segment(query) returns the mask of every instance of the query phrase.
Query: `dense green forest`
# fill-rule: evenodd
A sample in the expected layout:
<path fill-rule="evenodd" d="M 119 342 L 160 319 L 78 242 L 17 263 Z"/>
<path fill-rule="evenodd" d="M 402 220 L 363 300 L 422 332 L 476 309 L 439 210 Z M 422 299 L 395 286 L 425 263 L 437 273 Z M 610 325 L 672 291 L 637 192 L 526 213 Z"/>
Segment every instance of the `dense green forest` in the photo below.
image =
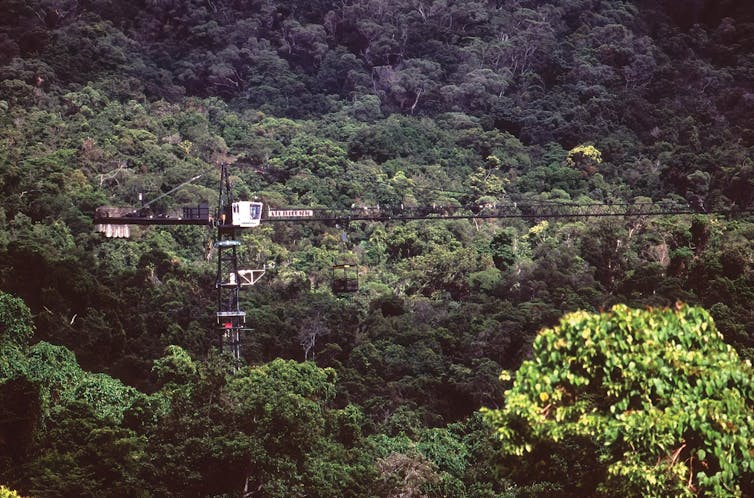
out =
<path fill-rule="evenodd" d="M 754 10 L 746 0 L 291 0 L 0 0 L 0 496 L 140 496 L 326 497 L 754 496 L 754 252 L 754 216 L 704 214 L 716 210 L 754 208 Z M 218 204 L 219 164 L 229 163 L 235 197 L 279 207 L 468 206 L 520 201 L 570 203 L 653 203 L 691 206 L 698 215 L 544 220 L 420 220 L 407 222 L 265 223 L 241 234 L 243 265 L 268 271 L 241 296 L 248 323 L 239 364 L 217 350 L 214 232 L 199 226 L 133 228 L 128 239 L 105 238 L 91 224 L 97 206 L 138 206 L 138 195 L 152 200 L 198 174 L 203 177 L 150 206 L 156 213 L 198 203 Z M 360 289 L 347 297 L 331 292 L 332 264 L 358 263 Z"/>

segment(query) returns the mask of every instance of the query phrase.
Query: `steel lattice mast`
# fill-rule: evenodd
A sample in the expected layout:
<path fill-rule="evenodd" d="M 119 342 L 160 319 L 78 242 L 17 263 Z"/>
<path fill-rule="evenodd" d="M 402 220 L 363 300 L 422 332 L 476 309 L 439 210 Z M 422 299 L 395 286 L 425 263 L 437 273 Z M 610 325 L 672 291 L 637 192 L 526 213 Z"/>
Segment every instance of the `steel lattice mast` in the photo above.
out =
<path fill-rule="evenodd" d="M 240 332 L 245 329 L 246 313 L 240 309 L 240 294 L 241 282 L 239 276 L 238 249 L 241 243 L 237 238 L 237 227 L 232 224 L 232 216 L 233 196 L 227 169 L 227 165 L 222 163 L 221 170 L 218 207 L 217 236 L 214 245 L 217 250 L 217 273 L 215 283 L 217 294 L 217 322 L 221 329 L 221 346 L 223 350 L 229 353 L 237 360 L 241 358 L 240 343 Z"/>

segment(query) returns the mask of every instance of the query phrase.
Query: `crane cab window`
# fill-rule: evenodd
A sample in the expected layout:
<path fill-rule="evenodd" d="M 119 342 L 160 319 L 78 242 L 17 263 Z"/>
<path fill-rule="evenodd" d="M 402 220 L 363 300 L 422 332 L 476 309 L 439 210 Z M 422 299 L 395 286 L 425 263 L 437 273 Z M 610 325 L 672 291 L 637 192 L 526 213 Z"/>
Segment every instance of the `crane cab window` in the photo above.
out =
<path fill-rule="evenodd" d="M 262 202 L 239 201 L 232 203 L 232 224 L 236 226 L 245 227 L 255 227 L 260 224 L 262 212 Z"/>

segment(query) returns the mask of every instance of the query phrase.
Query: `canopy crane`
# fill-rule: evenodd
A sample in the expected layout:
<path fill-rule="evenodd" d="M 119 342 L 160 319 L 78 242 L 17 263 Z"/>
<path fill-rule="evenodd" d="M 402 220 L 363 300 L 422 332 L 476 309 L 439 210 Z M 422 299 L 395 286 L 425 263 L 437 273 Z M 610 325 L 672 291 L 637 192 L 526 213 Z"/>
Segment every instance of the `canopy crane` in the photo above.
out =
<path fill-rule="evenodd" d="M 240 307 L 240 288 L 255 284 L 264 274 L 264 269 L 240 269 L 238 257 L 238 249 L 241 244 L 237 237 L 240 230 L 259 226 L 262 214 L 262 202 L 234 201 L 227 166 L 222 163 L 220 175 L 219 198 L 216 218 L 210 215 L 208 207 L 200 204 L 197 208 L 183 208 L 182 213 L 164 214 L 156 216 L 147 213 L 144 208 L 201 177 L 197 175 L 135 210 L 120 208 L 101 207 L 96 210 L 94 220 L 96 230 L 105 233 L 109 236 L 129 236 L 130 232 L 116 227 L 135 225 L 200 225 L 218 228 L 214 246 L 217 250 L 217 273 L 215 281 L 217 296 L 217 309 L 216 316 L 221 335 L 220 341 L 223 350 L 228 351 L 236 360 L 241 358 L 240 341 L 240 332 L 246 330 L 246 314 Z"/>
<path fill-rule="evenodd" d="M 242 245 L 238 238 L 240 230 L 257 227 L 262 223 L 289 222 L 333 222 L 346 224 L 352 221 L 366 221 L 383 222 L 420 220 L 483 219 L 543 219 L 708 214 L 723 214 L 728 215 L 754 212 L 754 208 L 731 208 L 701 212 L 687 205 L 648 203 L 573 203 L 520 201 L 498 204 L 457 207 L 439 206 L 392 209 L 378 206 L 353 208 L 344 210 L 301 208 L 268 208 L 265 214 L 262 201 L 234 201 L 227 166 L 223 163 L 221 167 L 217 216 L 212 217 L 206 204 L 195 208 L 184 208 L 181 214 L 147 215 L 145 210 L 100 207 L 96 210 L 94 221 L 96 229 L 111 236 L 128 236 L 128 231 L 115 230 L 111 227 L 134 225 L 202 225 L 217 228 L 217 235 L 213 246 L 217 249 L 217 272 L 215 283 L 217 294 L 217 323 L 221 331 L 221 347 L 236 359 L 241 359 L 240 332 L 246 330 L 246 314 L 240 307 L 240 291 L 242 287 L 253 285 L 263 276 L 265 269 L 240 269 L 237 249 Z M 355 291 L 358 287 L 358 265 L 343 264 L 332 266 L 335 293 Z M 144 205 L 145 207 L 201 177 L 198 175 Z"/>

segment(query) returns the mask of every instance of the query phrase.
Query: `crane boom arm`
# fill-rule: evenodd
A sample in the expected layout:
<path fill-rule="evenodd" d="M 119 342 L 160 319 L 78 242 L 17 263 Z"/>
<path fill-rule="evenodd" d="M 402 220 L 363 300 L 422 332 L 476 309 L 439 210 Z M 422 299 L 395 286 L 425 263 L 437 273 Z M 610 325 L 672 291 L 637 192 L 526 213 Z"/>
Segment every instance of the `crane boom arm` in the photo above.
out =
<path fill-rule="evenodd" d="M 263 214 L 261 221 L 265 223 L 284 222 L 297 222 L 400 221 L 450 219 L 539 219 L 648 216 L 706 214 L 734 215 L 754 212 L 754 208 L 732 208 L 704 211 L 699 211 L 687 205 L 665 205 L 658 203 L 610 204 L 570 204 L 550 202 L 541 203 L 514 203 L 469 207 L 447 206 L 434 206 L 395 208 L 367 207 L 339 210 L 308 208 L 269 208 Z M 214 226 L 212 218 L 185 218 L 165 216 L 140 216 L 136 213 L 130 213 L 125 216 L 108 216 L 106 212 L 97 212 L 94 219 L 94 224 L 153 225 L 197 225 Z"/>

